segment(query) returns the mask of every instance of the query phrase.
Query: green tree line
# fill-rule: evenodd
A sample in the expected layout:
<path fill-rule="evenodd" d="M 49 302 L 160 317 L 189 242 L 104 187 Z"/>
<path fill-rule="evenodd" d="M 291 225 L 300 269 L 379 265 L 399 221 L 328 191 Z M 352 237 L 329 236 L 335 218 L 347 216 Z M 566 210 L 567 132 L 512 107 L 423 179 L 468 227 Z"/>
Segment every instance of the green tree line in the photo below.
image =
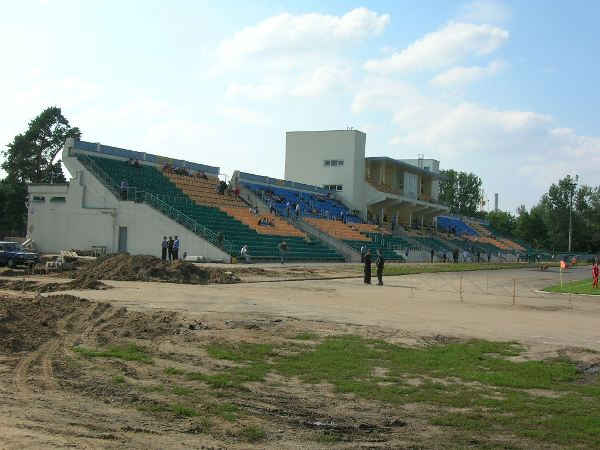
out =
<path fill-rule="evenodd" d="M 572 198 L 572 250 L 580 252 L 597 252 L 600 248 L 600 187 L 593 187 L 585 185 L 576 186 L 574 178 L 567 176 L 552 185 L 536 205 L 528 210 L 524 205 L 520 206 L 514 215 L 509 212 L 501 211 L 487 213 L 487 218 L 490 222 L 492 228 L 502 235 L 515 238 L 534 245 L 538 248 L 553 251 L 566 251 L 568 247 L 569 213 Z"/>

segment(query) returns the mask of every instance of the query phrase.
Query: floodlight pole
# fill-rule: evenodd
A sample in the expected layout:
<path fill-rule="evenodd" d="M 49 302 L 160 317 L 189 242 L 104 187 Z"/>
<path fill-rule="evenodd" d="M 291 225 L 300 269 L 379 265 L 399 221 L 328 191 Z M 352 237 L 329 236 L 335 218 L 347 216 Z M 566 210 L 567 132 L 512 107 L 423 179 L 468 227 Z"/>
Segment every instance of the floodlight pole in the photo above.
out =
<path fill-rule="evenodd" d="M 570 253 L 572 250 L 572 216 L 573 202 L 574 192 L 577 185 L 578 179 L 578 175 L 576 175 L 574 181 L 570 185 L 570 191 L 569 214 L 569 219 L 568 242 L 568 252 Z"/>

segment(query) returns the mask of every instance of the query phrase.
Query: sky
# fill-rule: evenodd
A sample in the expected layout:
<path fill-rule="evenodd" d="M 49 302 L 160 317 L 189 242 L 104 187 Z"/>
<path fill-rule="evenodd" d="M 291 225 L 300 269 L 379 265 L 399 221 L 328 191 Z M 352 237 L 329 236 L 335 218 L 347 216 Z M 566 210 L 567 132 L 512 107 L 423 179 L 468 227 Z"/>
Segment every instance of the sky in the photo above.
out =
<path fill-rule="evenodd" d="M 463 2 L 437 0 L 356 2 L 352 1 L 152 1 L 0 0 L 0 149 L 27 128 L 27 123 L 48 106 L 58 105 L 72 125 L 80 127 L 84 140 L 218 166 L 229 176 L 236 170 L 282 178 L 284 173 L 285 131 L 357 128 L 367 134 L 366 155 L 416 159 L 418 154 L 441 161 L 441 168 L 473 172 L 482 178 L 485 197 L 493 204 L 494 193 L 499 193 L 500 209 L 514 212 L 519 205 L 533 206 L 552 183 L 569 174 L 579 174 L 581 184 L 600 186 L 600 3 L 594 0 L 516 1 L 479 0 Z"/>

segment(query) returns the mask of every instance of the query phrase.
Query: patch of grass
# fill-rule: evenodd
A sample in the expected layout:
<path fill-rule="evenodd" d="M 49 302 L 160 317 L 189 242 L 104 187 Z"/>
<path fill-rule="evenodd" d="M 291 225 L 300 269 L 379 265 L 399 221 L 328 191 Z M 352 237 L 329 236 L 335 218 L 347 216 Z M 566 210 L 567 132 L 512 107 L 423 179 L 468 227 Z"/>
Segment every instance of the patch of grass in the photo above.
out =
<path fill-rule="evenodd" d="M 298 332 L 293 338 L 293 339 L 298 340 L 318 340 L 319 336 L 315 333 L 309 332 Z"/>
<path fill-rule="evenodd" d="M 286 376 L 299 378 L 308 383 L 329 382 L 341 393 L 348 393 L 371 400 L 397 404 L 424 403 L 434 406 L 441 412 L 430 419 L 434 425 L 451 427 L 488 436 L 512 434 L 537 442 L 571 446 L 586 445 L 600 447 L 600 379 L 584 385 L 573 361 L 561 360 L 512 362 L 506 358 L 522 353 L 524 349 L 512 342 L 492 342 L 477 340 L 418 348 L 409 348 L 354 336 L 339 336 L 325 339 L 314 349 L 288 356 L 279 357 L 274 364 L 275 369 Z M 530 394 L 528 390 L 533 388 L 554 391 L 555 395 L 547 397 Z M 461 408 L 468 412 L 444 413 L 444 407 Z M 384 375 L 374 376 L 373 367 L 384 369 Z M 407 381 L 414 378 L 422 380 L 418 388 Z"/>
<path fill-rule="evenodd" d="M 218 416 L 228 421 L 232 422 L 237 419 L 237 413 L 239 409 L 236 404 L 228 403 L 220 403 L 216 404 L 206 404 L 206 411 L 211 414 Z"/>
<path fill-rule="evenodd" d="M 559 293 L 585 294 L 592 295 L 600 295 L 600 288 L 592 288 L 592 279 L 588 279 L 586 280 L 582 280 L 570 283 L 564 282 L 562 288 L 560 284 L 555 285 L 544 288 L 543 290 L 548 292 Z"/>
<path fill-rule="evenodd" d="M 319 434 L 314 438 L 315 442 L 326 444 L 331 443 L 336 443 L 340 441 L 340 437 L 338 435 L 329 433 L 321 433 L 323 434 Z"/>
<path fill-rule="evenodd" d="M 259 442 L 265 440 L 268 434 L 261 428 L 256 426 L 248 426 L 242 430 L 242 434 L 245 440 L 249 442 Z"/>
<path fill-rule="evenodd" d="M 193 395 L 194 391 L 191 389 L 183 386 L 175 385 L 174 385 L 172 389 L 173 393 L 180 396 L 184 396 L 188 397 L 192 395 Z"/>
<path fill-rule="evenodd" d="M 402 275 L 426 273 L 451 272 L 461 272 L 466 271 L 489 270 L 516 269 L 536 267 L 539 268 L 539 264 L 515 263 L 459 263 L 419 264 L 397 265 L 387 265 L 384 269 L 384 275 Z M 558 263 L 548 263 L 550 267 L 558 266 Z M 362 266 L 355 266 L 359 269 L 362 270 Z"/>
<path fill-rule="evenodd" d="M 153 385 L 149 386 L 140 386 L 140 389 L 145 392 L 163 392 L 164 390 L 164 386 L 162 385 Z"/>
<path fill-rule="evenodd" d="M 104 358 L 113 358 L 122 359 L 128 361 L 135 361 L 147 364 L 151 364 L 152 360 L 144 348 L 131 344 L 126 345 L 112 346 L 102 350 L 91 349 L 79 346 L 73 348 L 73 351 L 83 356 L 91 358 L 99 357 Z"/>
<path fill-rule="evenodd" d="M 257 381 L 263 381 L 269 370 L 269 365 L 264 362 L 257 362 L 244 366 L 228 368 L 221 372 L 216 374 L 192 373 L 187 374 L 188 379 L 193 380 L 197 380 L 205 382 L 214 388 L 236 388 L 238 389 L 243 387 L 243 383 Z"/>
<path fill-rule="evenodd" d="M 246 361 L 263 361 L 268 356 L 272 354 L 272 346 L 267 344 L 259 344 L 243 343 L 237 344 L 222 343 L 218 344 L 211 344 L 206 349 L 209 355 L 214 358 L 228 360 L 237 362 Z"/>
<path fill-rule="evenodd" d="M 112 383 L 116 384 L 120 384 L 125 383 L 125 377 L 121 375 L 115 375 L 111 380 Z"/>
<path fill-rule="evenodd" d="M 164 373 L 170 375 L 184 375 L 185 373 L 185 371 L 181 369 L 172 367 L 168 367 L 164 369 Z"/>

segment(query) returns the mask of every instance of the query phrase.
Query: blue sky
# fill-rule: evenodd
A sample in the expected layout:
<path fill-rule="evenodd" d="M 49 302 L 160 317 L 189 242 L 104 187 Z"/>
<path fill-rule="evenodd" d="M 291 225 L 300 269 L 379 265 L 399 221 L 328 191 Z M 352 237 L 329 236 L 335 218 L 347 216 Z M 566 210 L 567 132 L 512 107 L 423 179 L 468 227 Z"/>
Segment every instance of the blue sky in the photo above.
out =
<path fill-rule="evenodd" d="M 493 0 L 396 2 L 311 2 L 85 1 L 0 1 L 0 60 L 0 143 L 6 144 L 45 107 L 57 104 L 73 125 L 80 126 L 85 140 L 187 159 L 218 166 L 229 175 L 236 169 L 278 177 L 284 176 L 285 130 L 344 129 L 349 126 L 367 132 L 367 155 L 413 158 L 419 153 L 441 160 L 441 167 L 471 171 L 482 177 L 487 198 L 499 192 L 501 209 L 513 211 L 519 204 L 533 205 L 550 184 L 569 173 L 580 175 L 581 183 L 600 186 L 600 136 L 598 110 L 600 103 L 600 3 L 593 1 L 552 1 L 502 2 Z"/>

